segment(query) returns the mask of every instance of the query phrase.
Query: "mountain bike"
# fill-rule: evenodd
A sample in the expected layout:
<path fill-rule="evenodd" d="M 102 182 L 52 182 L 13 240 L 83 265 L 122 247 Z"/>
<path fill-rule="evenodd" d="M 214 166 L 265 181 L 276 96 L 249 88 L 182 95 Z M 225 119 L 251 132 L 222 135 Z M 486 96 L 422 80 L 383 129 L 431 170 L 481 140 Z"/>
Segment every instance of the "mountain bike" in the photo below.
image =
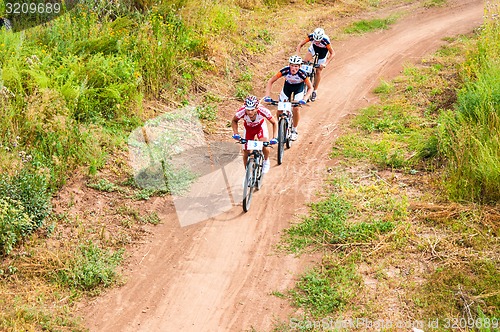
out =
<path fill-rule="evenodd" d="M 245 149 L 250 151 L 248 157 L 246 167 L 246 171 L 243 190 L 243 209 L 246 213 L 250 208 L 253 191 L 261 188 L 263 177 L 262 169 L 264 160 L 264 155 L 262 149 L 270 145 L 269 142 L 258 141 L 252 140 L 240 139 L 240 144 L 246 144 Z"/>
<path fill-rule="evenodd" d="M 277 161 L 280 166 L 283 160 L 285 145 L 288 150 L 292 146 L 291 133 L 293 121 L 293 115 L 292 108 L 301 105 L 297 102 L 281 102 L 272 100 L 268 103 L 272 105 L 278 106 L 278 111 L 282 111 L 278 116 L 278 152 Z"/>
<path fill-rule="evenodd" d="M 316 77 L 316 72 L 320 65 L 318 63 L 318 54 L 315 54 L 312 59 L 312 61 L 309 61 L 301 65 L 301 69 L 307 74 L 314 88 Z M 305 95 L 307 92 L 307 84 L 305 87 Z"/>

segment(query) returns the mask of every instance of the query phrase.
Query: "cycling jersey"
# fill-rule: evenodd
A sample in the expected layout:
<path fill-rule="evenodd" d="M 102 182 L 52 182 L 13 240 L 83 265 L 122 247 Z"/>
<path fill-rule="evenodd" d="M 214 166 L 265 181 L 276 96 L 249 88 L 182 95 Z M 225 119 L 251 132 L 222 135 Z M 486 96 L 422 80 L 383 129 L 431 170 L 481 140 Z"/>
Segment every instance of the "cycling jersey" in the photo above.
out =
<path fill-rule="evenodd" d="M 265 119 L 271 120 L 273 116 L 269 110 L 261 105 L 259 105 L 257 109 L 256 119 L 252 121 L 248 115 L 246 113 L 245 108 L 244 106 L 239 109 L 236 113 L 235 115 L 238 120 L 243 119 L 243 123 L 245 128 L 251 128 L 261 126 L 265 121 Z"/>
<path fill-rule="evenodd" d="M 305 79 L 307 78 L 307 74 L 301 69 L 299 69 L 297 73 L 295 75 L 291 74 L 290 67 L 285 67 L 281 69 L 279 73 L 282 74 L 278 77 L 284 77 L 285 79 L 285 83 L 292 84 L 300 84 L 304 83 Z"/>
<path fill-rule="evenodd" d="M 324 35 L 321 41 L 315 41 L 313 37 L 313 34 L 309 34 L 308 37 L 309 41 L 313 43 L 312 44 L 320 48 L 327 48 L 327 46 L 331 44 L 329 37 L 326 35 Z"/>

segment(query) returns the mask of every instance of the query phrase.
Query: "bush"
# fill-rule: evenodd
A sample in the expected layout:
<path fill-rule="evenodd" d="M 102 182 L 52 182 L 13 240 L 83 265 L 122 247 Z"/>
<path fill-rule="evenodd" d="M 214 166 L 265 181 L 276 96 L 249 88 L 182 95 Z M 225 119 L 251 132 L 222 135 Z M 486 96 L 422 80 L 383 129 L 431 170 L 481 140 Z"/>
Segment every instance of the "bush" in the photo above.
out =
<path fill-rule="evenodd" d="M 10 253 L 16 243 L 20 241 L 24 235 L 31 233 L 34 228 L 33 222 L 29 216 L 25 211 L 24 208 L 20 202 L 7 198 L 0 197 L 0 255 L 5 255 Z"/>
<path fill-rule="evenodd" d="M 45 176 L 33 170 L 26 168 L 24 168 L 13 176 L 3 175 L 0 179 L 0 198 L 9 199 L 18 202 L 22 207 L 34 224 L 36 229 L 42 225 L 45 218 L 50 212 L 51 207 L 50 198 L 50 194 L 48 190 L 48 185 Z"/>
<path fill-rule="evenodd" d="M 4 255 L 9 253 L 13 248 L 13 246 L 42 226 L 45 218 L 50 212 L 51 207 L 50 200 L 50 195 L 47 188 L 47 182 L 44 176 L 24 168 L 20 172 L 12 176 L 4 175 L 0 179 L 0 254 Z"/>

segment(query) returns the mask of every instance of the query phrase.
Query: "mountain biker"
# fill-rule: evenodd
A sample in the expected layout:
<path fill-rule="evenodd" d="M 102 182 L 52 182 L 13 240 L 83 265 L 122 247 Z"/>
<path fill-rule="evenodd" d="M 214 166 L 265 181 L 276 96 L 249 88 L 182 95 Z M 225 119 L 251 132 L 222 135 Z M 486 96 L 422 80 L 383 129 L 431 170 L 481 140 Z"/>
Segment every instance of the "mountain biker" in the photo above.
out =
<path fill-rule="evenodd" d="M 6 19 L 8 18 L 0 17 L 0 30 L 2 27 L 6 29 L 6 30 L 10 30 L 12 27 L 10 20 Z"/>
<path fill-rule="evenodd" d="M 294 95 L 293 101 L 299 102 L 301 105 L 306 104 L 306 100 L 308 100 L 313 90 L 312 83 L 307 75 L 300 67 L 303 62 L 301 56 L 294 55 L 289 58 L 289 66 L 283 68 L 271 78 L 269 80 L 266 87 L 266 96 L 263 101 L 269 102 L 271 101 L 270 94 L 272 86 L 279 78 L 283 77 L 285 78 L 285 82 L 279 97 L 279 101 L 292 101 L 291 98 L 292 92 Z M 298 136 L 297 127 L 300 119 L 299 106 L 292 107 L 293 116 L 293 120 L 291 136 L 291 140 L 296 140 Z M 308 89 L 306 94 L 304 97 L 304 86 L 307 85 Z"/>
<path fill-rule="evenodd" d="M 277 124 L 270 110 L 259 104 L 259 102 L 256 96 L 251 95 L 245 98 L 244 105 L 237 111 L 232 120 L 233 139 L 239 140 L 242 138 L 238 132 L 238 122 L 243 118 L 244 130 L 243 138 L 247 140 L 254 140 L 256 136 L 261 141 L 268 141 L 272 144 L 277 144 Z M 263 173 L 267 173 L 270 168 L 269 153 L 269 147 L 263 147 L 264 160 L 262 170 Z M 273 138 L 269 141 L 269 134 L 265 119 L 266 119 L 271 123 L 273 130 Z M 244 166 L 246 167 L 249 151 L 244 148 L 243 157 Z"/>
<path fill-rule="evenodd" d="M 329 37 L 327 36 L 322 28 L 317 28 L 310 34 L 308 34 L 307 38 L 300 42 L 297 46 L 296 53 L 299 54 L 301 47 L 307 43 L 312 42 L 305 57 L 304 58 L 304 62 L 309 62 L 315 54 L 318 54 L 318 66 L 316 73 L 316 78 L 314 84 L 314 90 L 311 96 L 311 101 L 315 101 L 317 95 L 316 91 L 319 85 L 321 78 L 321 72 L 333 59 L 335 52 L 332 47 Z"/>

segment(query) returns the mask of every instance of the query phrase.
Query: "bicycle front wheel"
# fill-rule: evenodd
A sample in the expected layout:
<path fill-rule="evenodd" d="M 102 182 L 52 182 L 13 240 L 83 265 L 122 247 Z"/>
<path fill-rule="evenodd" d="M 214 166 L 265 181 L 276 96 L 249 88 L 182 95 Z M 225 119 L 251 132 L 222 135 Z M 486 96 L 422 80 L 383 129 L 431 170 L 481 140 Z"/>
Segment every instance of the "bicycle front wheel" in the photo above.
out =
<path fill-rule="evenodd" d="M 243 192 L 243 208 L 244 212 L 247 212 L 250 208 L 251 201 L 254 188 L 255 174 L 254 174 L 256 170 L 254 161 L 250 158 L 247 163 L 246 170 Z"/>
<path fill-rule="evenodd" d="M 285 143 L 286 139 L 286 132 L 287 128 L 286 120 L 282 118 L 279 120 L 278 133 L 278 155 L 277 157 L 278 165 L 281 165 L 283 160 Z"/>
<path fill-rule="evenodd" d="M 290 125 L 291 124 L 293 123 L 293 118 L 290 118 L 290 122 L 286 127 L 286 135 L 285 133 L 286 140 L 285 138 L 286 148 L 289 149 L 290 149 L 292 145 L 291 134 L 292 129 Z"/>

